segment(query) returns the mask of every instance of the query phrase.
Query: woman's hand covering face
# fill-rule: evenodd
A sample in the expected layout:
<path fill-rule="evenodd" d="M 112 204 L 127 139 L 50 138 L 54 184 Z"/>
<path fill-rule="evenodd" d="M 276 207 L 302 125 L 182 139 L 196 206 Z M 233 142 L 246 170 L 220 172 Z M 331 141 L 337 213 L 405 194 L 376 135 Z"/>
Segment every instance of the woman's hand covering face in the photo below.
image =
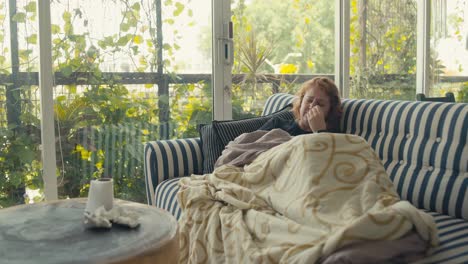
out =
<path fill-rule="evenodd" d="M 326 127 L 325 116 L 321 108 L 317 105 L 314 105 L 306 114 L 306 118 L 310 131 L 316 132 L 320 130 L 326 130 L 327 126 Z"/>
<path fill-rule="evenodd" d="M 330 109 L 330 99 L 328 95 L 324 92 L 316 87 L 311 87 L 306 93 L 301 101 L 299 126 L 306 131 L 310 131 L 314 132 L 327 129 L 326 122 L 327 116 Z"/>

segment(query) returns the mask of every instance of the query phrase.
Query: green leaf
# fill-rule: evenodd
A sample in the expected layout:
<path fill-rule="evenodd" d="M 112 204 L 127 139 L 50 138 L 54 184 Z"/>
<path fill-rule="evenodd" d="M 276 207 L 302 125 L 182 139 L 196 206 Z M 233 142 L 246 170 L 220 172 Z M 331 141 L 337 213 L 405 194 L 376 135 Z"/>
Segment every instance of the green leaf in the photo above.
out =
<path fill-rule="evenodd" d="M 137 46 L 133 46 L 129 48 L 132 50 L 133 55 L 137 55 L 139 52 L 138 53 L 139 47 Z"/>
<path fill-rule="evenodd" d="M 66 100 L 66 96 L 64 95 L 60 95 L 62 96 L 57 96 L 56 99 L 57 102 L 60 103 Z"/>
<path fill-rule="evenodd" d="M 13 171 L 15 172 L 12 172 L 9 178 L 10 178 L 11 184 L 15 186 L 16 187 L 18 186 L 23 182 L 21 172 Z"/>
<path fill-rule="evenodd" d="M 72 31 L 73 27 L 71 23 L 70 22 L 66 22 L 64 26 L 64 30 L 65 34 L 70 34 L 74 33 Z"/>
<path fill-rule="evenodd" d="M 146 57 L 142 56 L 139 58 L 139 62 L 141 66 L 147 67 L 148 64 L 146 60 Z"/>
<path fill-rule="evenodd" d="M 12 20 L 19 23 L 24 23 L 26 20 L 26 14 L 21 12 L 16 13 L 13 17 Z"/>
<path fill-rule="evenodd" d="M 103 41 L 106 46 L 112 46 L 114 42 L 114 39 L 111 37 L 105 37 Z"/>
<path fill-rule="evenodd" d="M 182 12 L 184 10 L 185 6 L 179 2 L 177 2 L 175 3 L 176 9 L 175 11 L 174 9 L 173 16 L 179 16 Z"/>
<path fill-rule="evenodd" d="M 137 27 L 138 23 L 138 20 L 134 17 L 132 17 L 132 18 L 128 20 L 128 25 L 129 23 L 130 27 Z"/>
<path fill-rule="evenodd" d="M 122 23 L 120 26 L 120 30 L 124 32 L 126 32 L 130 29 L 130 25 L 127 23 Z"/>
<path fill-rule="evenodd" d="M 62 15 L 63 20 L 67 22 L 69 22 L 71 18 L 71 13 L 67 11 L 65 11 Z"/>
<path fill-rule="evenodd" d="M 117 45 L 121 46 L 125 46 L 129 41 L 131 38 L 131 36 L 127 35 L 124 36 L 118 39 L 120 40 L 117 41 Z"/>
<path fill-rule="evenodd" d="M 59 34 L 60 32 L 60 27 L 58 25 L 54 24 L 51 25 L 51 30 L 52 34 Z"/>
<path fill-rule="evenodd" d="M 168 25 L 173 25 L 175 21 L 173 20 L 175 19 L 166 19 L 165 18 L 164 23 L 170 24 Z"/>
<path fill-rule="evenodd" d="M 163 49 L 166 50 L 170 50 L 171 48 L 172 47 L 168 44 L 167 43 L 163 44 Z"/>
<path fill-rule="evenodd" d="M 153 48 L 153 44 L 151 40 L 146 40 L 147 47 L 151 48 L 152 46 Z"/>
<path fill-rule="evenodd" d="M 31 44 L 37 44 L 37 34 L 31 34 L 30 36 L 26 38 L 26 41 Z"/>
<path fill-rule="evenodd" d="M 187 88 L 189 92 L 193 92 L 195 88 L 195 85 L 193 84 L 189 84 Z"/>
<path fill-rule="evenodd" d="M 132 5 L 132 9 L 134 9 L 136 11 L 140 11 L 140 4 L 138 3 L 136 3 Z"/>
<path fill-rule="evenodd" d="M 66 86 L 68 90 L 71 94 L 75 94 L 77 93 L 77 89 L 76 85 L 70 85 Z"/>
<path fill-rule="evenodd" d="M 104 49 L 106 48 L 106 45 L 104 41 L 102 40 L 98 40 L 97 45 L 98 43 L 98 46 Z"/>
<path fill-rule="evenodd" d="M 19 57 L 23 60 L 28 60 L 29 56 L 32 52 L 32 50 L 19 50 Z"/>
<path fill-rule="evenodd" d="M 25 6 L 25 10 L 28 12 L 36 12 L 36 2 L 34 1 L 32 1 Z"/>
<path fill-rule="evenodd" d="M 21 157 L 21 161 L 24 163 L 28 164 L 32 162 L 34 160 L 35 156 L 35 155 L 34 151 L 33 151 L 27 147 L 23 147 L 25 148 L 21 148 L 18 152 L 18 156 Z"/>
<path fill-rule="evenodd" d="M 31 13 L 33 14 L 29 17 L 29 21 L 36 21 L 37 15 L 36 14 L 38 13 Z"/>
<path fill-rule="evenodd" d="M 136 35 L 135 37 L 134 35 L 133 42 L 137 44 L 141 44 L 143 41 L 143 37 L 140 35 Z"/>
<path fill-rule="evenodd" d="M 74 16 L 77 17 L 78 16 L 81 20 L 82 16 L 82 11 L 79 9 L 77 8 L 73 10 L 74 12 Z"/>
<path fill-rule="evenodd" d="M 73 72 L 73 70 L 71 66 L 68 65 L 64 67 L 59 71 L 66 77 L 69 77 Z"/>

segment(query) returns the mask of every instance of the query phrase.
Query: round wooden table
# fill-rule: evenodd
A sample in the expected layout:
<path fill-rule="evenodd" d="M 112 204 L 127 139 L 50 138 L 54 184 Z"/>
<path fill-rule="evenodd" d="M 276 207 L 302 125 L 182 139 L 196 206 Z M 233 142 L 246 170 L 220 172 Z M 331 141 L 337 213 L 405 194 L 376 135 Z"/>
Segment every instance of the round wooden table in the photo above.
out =
<path fill-rule="evenodd" d="M 136 203 L 119 200 L 115 200 L 114 206 L 121 206 L 138 213 L 140 226 L 133 229 L 123 226 L 113 225 L 111 229 L 85 229 L 83 222 L 83 214 L 87 199 L 70 199 L 51 202 L 17 206 L 0 210 L 0 263 L 18 264 L 39 263 L 126 263 L 177 263 L 179 258 L 178 229 L 176 219 L 168 213 L 158 208 Z"/>

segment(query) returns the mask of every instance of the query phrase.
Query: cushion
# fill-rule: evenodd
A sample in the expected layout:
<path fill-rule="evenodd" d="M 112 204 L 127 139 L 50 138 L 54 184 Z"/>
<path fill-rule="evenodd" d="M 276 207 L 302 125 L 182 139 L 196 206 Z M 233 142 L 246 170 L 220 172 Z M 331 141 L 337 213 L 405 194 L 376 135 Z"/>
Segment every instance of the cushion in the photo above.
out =
<path fill-rule="evenodd" d="M 213 172 L 215 162 L 221 154 L 225 146 L 219 140 L 215 133 L 211 124 L 203 124 L 198 126 L 198 131 L 199 131 L 202 148 L 202 155 L 203 159 L 202 168 L 202 173 L 205 174 Z"/>
<path fill-rule="evenodd" d="M 225 121 L 213 121 L 213 127 L 217 136 L 221 143 L 225 146 L 230 142 L 242 134 L 245 133 L 256 131 L 272 118 L 275 117 L 279 117 L 283 119 L 294 119 L 294 115 L 290 110 L 290 104 L 288 106 L 275 113 L 265 116 L 246 119 L 239 120 Z"/>
<path fill-rule="evenodd" d="M 203 166 L 202 170 L 203 174 L 211 173 L 214 169 L 214 165 L 216 161 L 221 155 L 226 145 L 240 135 L 244 133 L 252 132 L 257 130 L 273 117 L 280 117 L 284 119 L 294 119 L 294 114 L 290 111 L 291 105 L 287 105 L 287 106 L 275 113 L 265 116 L 245 119 L 225 121 L 215 121 L 211 124 L 207 124 L 199 125 L 198 129 L 202 146 Z"/>

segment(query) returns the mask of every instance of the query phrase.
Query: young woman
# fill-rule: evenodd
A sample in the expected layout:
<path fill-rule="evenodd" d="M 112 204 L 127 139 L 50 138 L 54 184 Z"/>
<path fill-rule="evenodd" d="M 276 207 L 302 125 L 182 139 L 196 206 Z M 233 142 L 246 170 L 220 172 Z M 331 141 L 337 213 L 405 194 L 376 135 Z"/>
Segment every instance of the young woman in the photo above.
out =
<path fill-rule="evenodd" d="M 296 120 L 287 120 L 277 117 L 271 119 L 258 130 L 271 130 L 277 128 L 283 129 L 291 135 L 294 136 L 303 134 L 324 132 L 339 133 L 340 131 L 339 127 L 342 111 L 341 102 L 338 89 L 335 84 L 331 79 L 324 77 L 318 77 L 305 82 L 296 94 L 296 98 L 293 103 L 293 107 L 292 111 Z"/>

